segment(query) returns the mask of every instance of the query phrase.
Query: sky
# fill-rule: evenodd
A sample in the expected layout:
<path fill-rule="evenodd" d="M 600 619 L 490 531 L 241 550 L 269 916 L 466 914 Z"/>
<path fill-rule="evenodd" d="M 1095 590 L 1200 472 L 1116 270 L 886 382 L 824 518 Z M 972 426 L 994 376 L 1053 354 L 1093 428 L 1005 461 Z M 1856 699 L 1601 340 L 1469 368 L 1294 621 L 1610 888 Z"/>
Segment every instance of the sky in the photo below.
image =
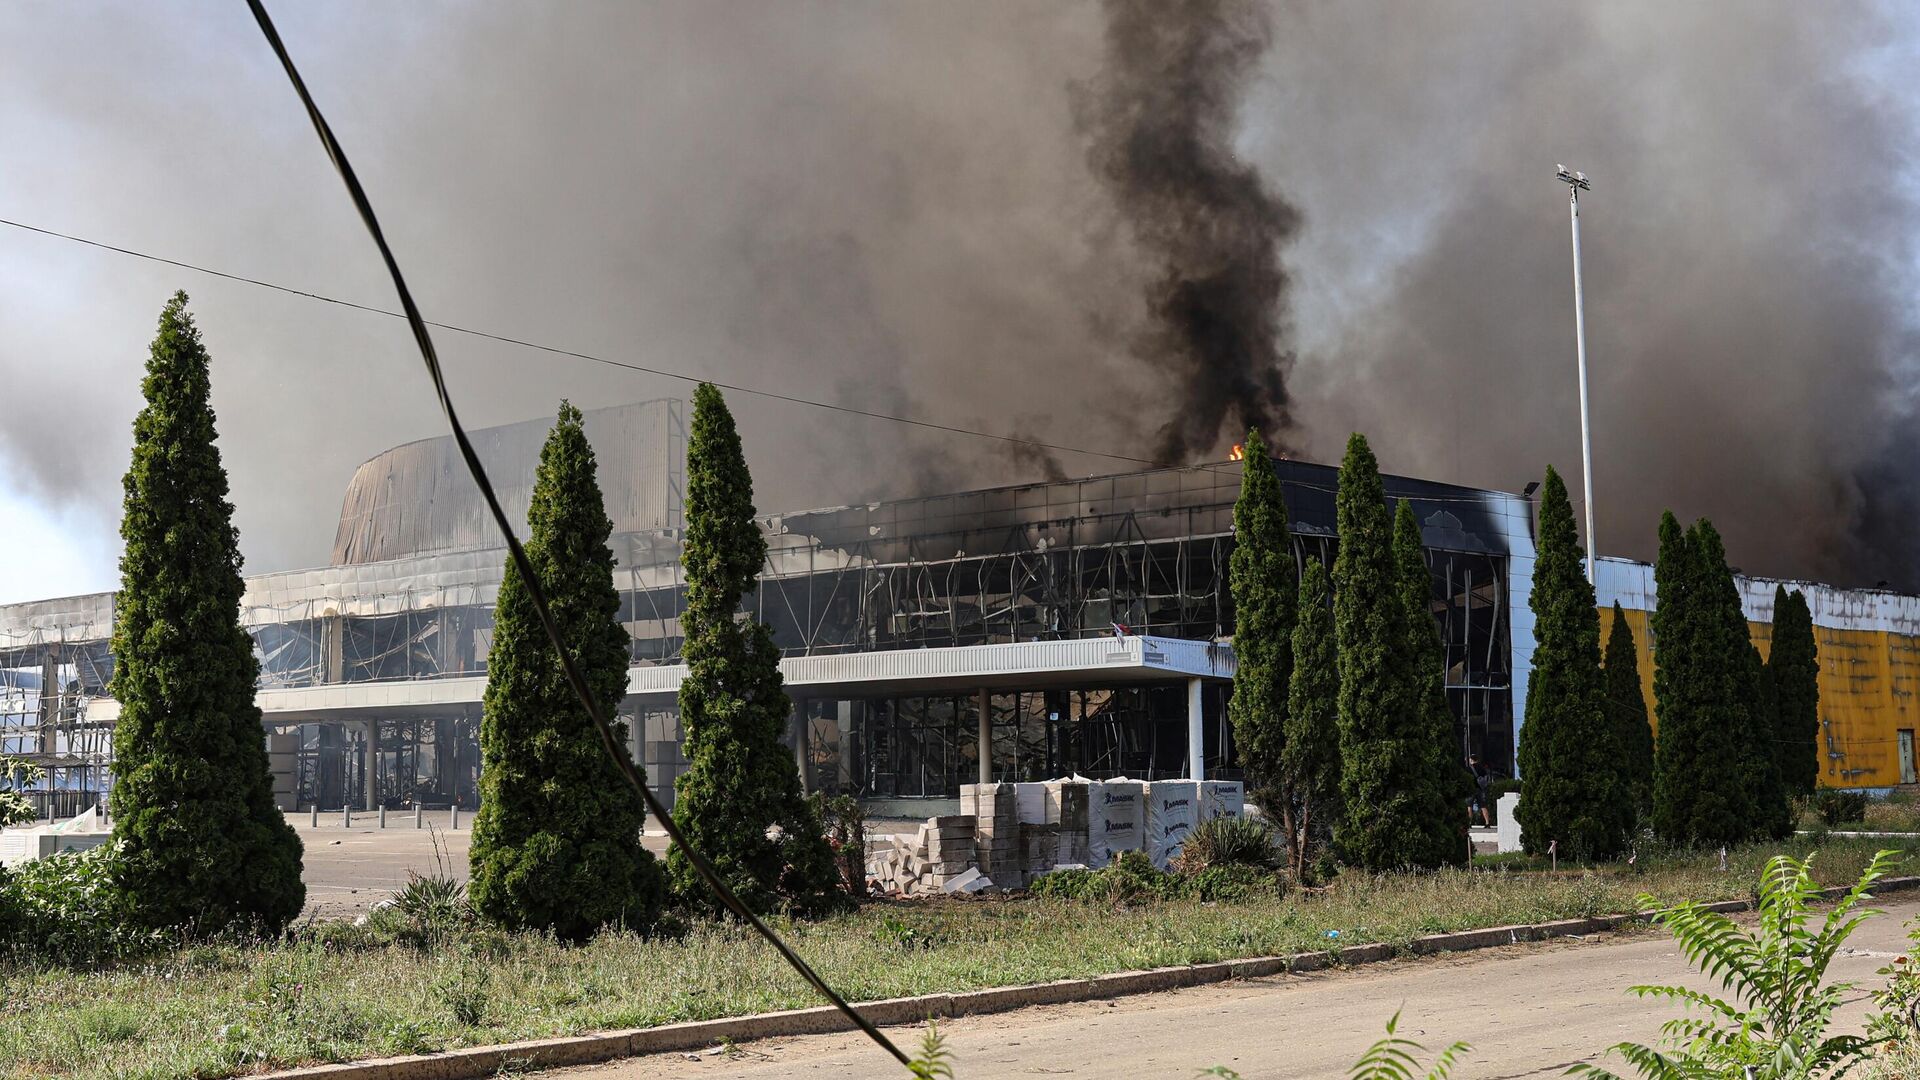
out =
<path fill-rule="evenodd" d="M 1128 456 L 1222 457 L 1246 411 L 1215 417 L 1195 395 L 1211 369 L 1166 334 L 1165 284 L 1229 261 L 1262 278 L 1254 339 L 1233 361 L 1286 403 L 1261 415 L 1294 454 L 1335 462 L 1349 431 L 1365 430 L 1389 471 L 1517 491 L 1550 463 L 1579 476 L 1566 196 L 1551 174 L 1561 160 L 1595 178 L 1583 211 L 1601 550 L 1646 559 L 1660 510 L 1715 519 L 1737 564 L 1756 573 L 1919 588 L 1913 367 L 1916 103 L 1904 80 L 1920 37 L 1911 9 L 1873 4 L 1256 3 L 1252 0 L 924 3 L 375 4 L 274 6 L 282 34 L 356 164 L 429 318 L 695 375 Z M 440 432 L 430 393 L 400 322 L 0 226 L 0 603 L 113 588 L 120 489 L 146 349 L 166 296 L 185 288 L 214 361 L 215 405 L 249 572 L 323 564 L 353 467 L 389 446 Z M 379 307 L 393 304 L 378 262 L 243 4 L 26 3 L 0 7 L 0 217 Z M 735 396 L 763 511 L 1129 468 L 1097 455 L 1020 456 L 1001 444 Z M 456 396 L 470 425 L 688 393 L 686 384 L 465 337 L 440 336 Z M 1142 105 L 1191 110 L 1203 165 L 1173 196 L 1113 166 Z M 1225 214 L 1204 185 L 1224 178 L 1258 214 Z"/>

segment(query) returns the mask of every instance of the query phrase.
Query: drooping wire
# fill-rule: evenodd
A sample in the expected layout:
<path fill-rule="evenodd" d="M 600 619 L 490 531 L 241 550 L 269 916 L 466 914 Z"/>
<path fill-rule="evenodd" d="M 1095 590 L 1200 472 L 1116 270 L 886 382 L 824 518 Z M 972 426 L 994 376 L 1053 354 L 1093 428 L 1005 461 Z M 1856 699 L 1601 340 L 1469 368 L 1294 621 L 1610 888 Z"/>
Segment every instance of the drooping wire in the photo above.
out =
<path fill-rule="evenodd" d="M 490 341 L 686 383 L 706 382 L 726 391 L 822 410 L 1035 449 L 1108 459 L 1152 468 L 1215 471 L 1237 467 L 1238 461 L 1170 461 L 1047 441 L 833 403 L 741 383 L 733 383 L 632 361 L 627 361 L 489 331 L 432 320 L 423 320 L 425 326 Z M 52 238 L 341 307 L 404 320 L 406 313 L 169 257 L 18 220 L 0 217 L 0 225 Z M 1483 495 L 1447 495 L 1424 493 L 1407 496 L 1425 504 L 1484 504 Z M 1290 478 L 1283 482 L 1291 488 L 1336 493 L 1335 486 Z"/>
<path fill-rule="evenodd" d="M 733 383 L 636 362 L 626 361 L 478 329 L 431 320 L 422 320 L 429 327 L 532 350 L 687 383 L 707 382 L 722 390 L 861 417 L 913 426 L 940 432 L 990 440 L 1033 449 L 1095 457 L 1154 467 L 1175 467 L 1179 464 L 1127 454 L 1096 450 L 833 403 L 739 383 Z M 373 314 L 406 320 L 406 313 L 197 264 L 17 220 L 0 218 L 0 225 L 308 299 Z"/>
<path fill-rule="evenodd" d="M 308 90 L 261 0 L 247 0 L 248 6 L 295 89 L 322 144 L 344 184 L 389 273 L 457 447 L 507 545 L 510 557 L 523 580 L 544 630 L 558 656 L 570 686 L 596 726 L 604 746 L 625 777 L 724 906 L 775 947 L 788 964 L 880 1047 L 909 1069 L 913 1060 L 827 983 L 787 943 L 735 896 L 705 857 L 689 845 L 670 814 L 639 775 L 630 757 L 624 751 L 574 660 L 553 617 L 540 580 L 521 545 L 456 412 L 425 320 L 420 314 L 368 198 L 342 148 Z"/>

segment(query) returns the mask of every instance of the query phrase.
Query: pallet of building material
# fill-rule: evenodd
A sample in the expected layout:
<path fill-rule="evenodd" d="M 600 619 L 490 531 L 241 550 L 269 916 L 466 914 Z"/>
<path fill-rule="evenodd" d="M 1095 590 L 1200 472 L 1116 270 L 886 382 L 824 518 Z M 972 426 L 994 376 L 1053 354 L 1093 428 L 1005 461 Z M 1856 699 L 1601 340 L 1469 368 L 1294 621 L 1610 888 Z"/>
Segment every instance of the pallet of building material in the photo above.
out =
<path fill-rule="evenodd" d="M 1243 783 L 1238 781 L 1203 781 L 1200 790 L 1200 820 L 1205 821 L 1223 817 L 1240 818 L 1245 816 L 1245 788 Z"/>
<path fill-rule="evenodd" d="M 1119 852 L 1142 849 L 1144 842 L 1145 822 L 1144 785 L 1141 781 L 1121 780 L 1089 782 L 1089 837 L 1087 865 L 1096 868 L 1106 866 Z"/>
<path fill-rule="evenodd" d="M 1059 860 L 1060 832 L 1059 826 L 1042 824 L 1028 824 L 1022 826 L 1022 870 L 1029 875 L 1044 873 L 1052 869 Z"/>
<path fill-rule="evenodd" d="M 1155 866 L 1164 870 L 1179 852 L 1198 820 L 1199 784 L 1190 780 L 1155 781 L 1148 785 L 1145 796 L 1147 810 L 1145 850 Z"/>
<path fill-rule="evenodd" d="M 1014 788 L 1017 817 L 1018 822 L 1022 825 L 1038 825 L 1046 823 L 1046 807 L 1047 785 L 1041 782 L 1022 782 L 1009 785 Z"/>
<path fill-rule="evenodd" d="M 1084 780 L 1055 780 L 1046 783 L 1046 823 L 1057 830 L 1057 847 L 1054 864 L 1086 864 L 1088 857 L 1089 816 L 1088 809 L 1089 785 Z"/>

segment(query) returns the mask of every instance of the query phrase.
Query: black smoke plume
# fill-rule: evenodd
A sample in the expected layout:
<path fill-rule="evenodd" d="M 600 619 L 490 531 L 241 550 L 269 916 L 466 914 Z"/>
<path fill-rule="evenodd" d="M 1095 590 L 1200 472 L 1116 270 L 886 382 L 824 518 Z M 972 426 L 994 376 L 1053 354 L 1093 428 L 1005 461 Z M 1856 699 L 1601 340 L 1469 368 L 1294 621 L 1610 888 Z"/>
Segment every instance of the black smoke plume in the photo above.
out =
<path fill-rule="evenodd" d="M 1267 8 L 1246 0 L 1107 0 L 1106 63 L 1098 76 L 1076 88 L 1076 120 L 1089 140 L 1089 165 L 1109 189 L 1138 246 L 1158 265 L 1146 295 L 1153 322 L 1132 344 L 1133 353 L 1164 377 L 1172 398 L 1150 452 L 1157 461 L 1182 462 L 1215 455 L 1230 420 L 1232 441 L 1255 425 L 1279 448 L 1289 446 L 1290 400 L 1285 379 L 1294 357 L 1283 342 L 1287 277 L 1277 251 L 1299 228 L 1299 211 L 1267 186 L 1258 169 L 1234 153 L 1234 117 L 1250 73 L 1272 40 Z"/>

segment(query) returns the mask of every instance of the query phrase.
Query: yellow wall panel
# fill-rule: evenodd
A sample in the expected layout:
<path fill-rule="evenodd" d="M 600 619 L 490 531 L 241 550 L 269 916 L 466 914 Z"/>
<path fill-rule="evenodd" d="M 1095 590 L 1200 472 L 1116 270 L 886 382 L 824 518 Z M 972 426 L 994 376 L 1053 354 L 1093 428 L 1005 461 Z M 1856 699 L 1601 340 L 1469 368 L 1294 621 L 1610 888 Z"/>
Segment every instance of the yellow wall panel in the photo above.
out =
<path fill-rule="evenodd" d="M 1821 783 L 1838 787 L 1888 787 L 1901 783 L 1897 744 L 1899 730 L 1920 730 L 1920 638 L 1881 630 L 1852 630 L 1814 626 L 1820 664 L 1819 709 L 1823 734 Z M 1643 691 L 1658 732 L 1653 687 L 1654 668 L 1648 611 L 1628 608 L 1622 612 L 1634 636 Z M 1764 658 L 1771 650 L 1771 624 L 1750 621 L 1750 636 Z M 1600 609 L 1602 646 L 1611 632 L 1612 609 Z"/>

